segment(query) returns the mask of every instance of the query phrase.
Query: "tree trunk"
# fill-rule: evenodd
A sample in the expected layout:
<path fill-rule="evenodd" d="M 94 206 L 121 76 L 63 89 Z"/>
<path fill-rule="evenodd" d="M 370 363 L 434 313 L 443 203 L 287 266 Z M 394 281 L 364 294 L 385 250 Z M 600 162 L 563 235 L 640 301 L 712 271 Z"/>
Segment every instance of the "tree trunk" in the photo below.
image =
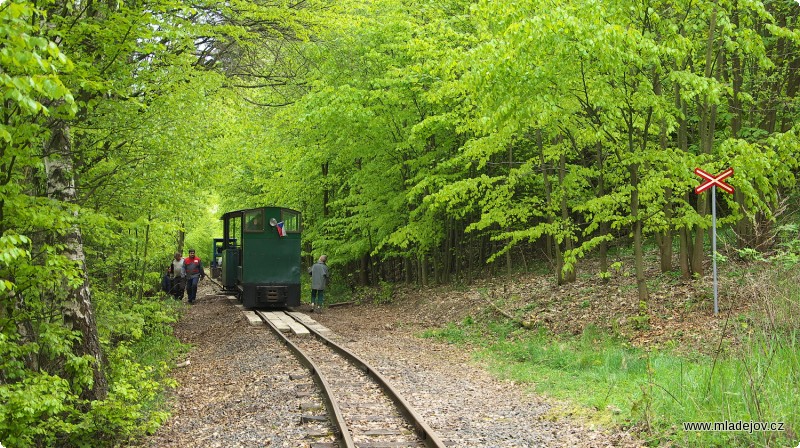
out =
<path fill-rule="evenodd" d="M 664 231 L 657 234 L 657 240 L 660 251 L 660 264 L 661 272 L 664 273 L 672 271 L 673 242 L 672 223 L 672 207 L 671 203 L 672 197 L 672 188 L 666 188 L 664 193 L 665 197 L 665 203 L 663 208 L 665 219 L 667 222 L 667 227 Z"/>
<path fill-rule="evenodd" d="M 452 264 L 455 233 L 454 227 L 455 227 L 453 218 L 447 218 L 445 221 L 445 235 L 444 248 L 442 256 L 443 260 L 442 273 L 442 283 L 449 283 L 452 270 Z"/>
<path fill-rule="evenodd" d="M 378 261 L 377 257 L 371 255 L 374 249 L 372 237 L 370 228 L 367 231 L 369 249 L 370 247 L 368 255 L 370 260 L 370 285 L 375 286 L 379 284 L 380 278 L 380 270 Z"/>
<path fill-rule="evenodd" d="M 778 66 L 768 70 L 768 88 L 766 92 L 766 103 L 762 105 L 761 110 L 765 111 L 765 115 L 762 121 L 761 128 L 770 134 L 774 133 L 776 128 L 778 112 L 780 103 L 787 100 L 782 94 L 783 80 L 780 74 L 782 67 Z M 785 37 L 778 37 L 772 53 L 769 57 L 773 61 L 780 61 L 785 59 L 787 54 L 792 54 L 787 52 L 786 47 L 787 43 Z M 786 18 L 782 13 L 776 17 L 778 26 L 782 27 L 786 27 Z"/>
<path fill-rule="evenodd" d="M 506 269 L 506 273 L 508 277 L 512 276 L 513 272 L 513 266 L 512 262 L 511 249 L 510 249 L 505 253 Z"/>
<path fill-rule="evenodd" d="M 633 164 L 629 166 L 632 187 L 630 201 L 631 212 L 634 220 L 634 248 L 636 279 L 638 294 L 639 301 L 647 301 L 649 296 L 645 279 L 642 237 L 642 221 L 639 216 L 638 180 L 638 174 L 639 164 Z"/>
<path fill-rule="evenodd" d="M 684 152 L 688 152 L 688 127 L 687 118 L 688 114 L 686 102 L 682 99 L 680 86 L 676 83 L 674 89 L 675 105 L 681 112 L 678 117 L 679 125 L 677 135 L 677 144 L 679 149 Z M 688 280 L 692 277 L 691 260 L 691 241 L 690 230 L 685 227 L 681 227 L 679 231 L 679 264 L 681 272 L 683 278 Z M 687 193 L 683 199 L 688 203 L 690 202 L 690 197 Z"/>
<path fill-rule="evenodd" d="M 800 57 L 797 52 L 796 49 L 794 53 L 796 55 L 789 64 L 786 86 L 786 92 L 784 96 L 784 104 L 795 104 L 795 98 L 800 88 Z M 784 111 L 782 116 L 780 132 L 784 133 L 789 131 L 795 124 L 795 116 L 789 111 Z"/>
<path fill-rule="evenodd" d="M 148 213 L 148 222 L 146 227 L 144 247 L 144 253 L 142 259 L 142 265 L 140 275 L 140 281 L 138 287 L 138 299 L 141 303 L 143 297 L 148 254 L 149 245 L 150 229 L 150 220 L 152 219 L 152 215 Z M 213 259 L 213 253 L 212 256 Z"/>
<path fill-rule="evenodd" d="M 182 254 L 183 252 L 185 241 L 185 231 L 184 227 L 183 222 L 181 222 L 180 227 L 177 234 L 177 244 L 176 251 Z"/>
<path fill-rule="evenodd" d="M 463 226 L 461 222 L 453 220 L 453 247 L 454 247 L 452 259 L 453 264 L 452 269 L 452 278 L 459 280 L 461 276 L 463 267 L 462 264 L 465 256 L 464 249 L 464 242 L 465 244 Z"/>
<path fill-rule="evenodd" d="M 479 256 L 480 250 L 478 246 L 480 242 L 480 237 L 472 239 L 474 240 L 468 246 L 467 264 L 466 269 L 467 284 L 471 284 L 473 279 L 475 266 L 475 257 Z"/>
<path fill-rule="evenodd" d="M 679 262 L 682 278 L 688 280 L 692 278 L 692 275 L 690 251 L 691 244 L 689 231 L 686 227 L 682 227 L 679 231 Z"/>
<path fill-rule="evenodd" d="M 602 241 L 599 245 L 599 259 L 601 278 L 601 283 L 605 284 L 609 282 L 609 278 L 608 251 L 608 241 Z M 599 225 L 599 232 L 603 235 L 609 234 L 609 223 L 604 222 Z"/>
<path fill-rule="evenodd" d="M 511 250 L 510 246 L 505 255 L 507 272 L 507 276 L 511 277 L 513 273 L 513 267 Z M 508 167 L 509 175 L 512 169 L 514 159 L 513 156 L 513 144 L 508 144 Z M 506 227 L 506 232 L 510 231 L 510 228 Z M 507 244 L 510 244 L 511 239 L 509 239 Z"/>
<path fill-rule="evenodd" d="M 599 175 L 596 196 L 599 198 L 605 196 L 605 181 L 604 154 L 602 145 L 599 141 L 596 145 L 596 159 Z M 608 245 L 607 241 L 603 241 L 598 245 L 601 280 L 602 283 L 608 283 L 609 279 L 607 274 L 608 272 L 608 259 L 607 255 L 608 249 Z M 609 226 L 607 221 L 603 221 L 599 225 L 598 231 L 601 236 L 606 236 L 609 232 Z"/>
<path fill-rule="evenodd" d="M 370 255 L 370 285 L 374 286 L 378 285 L 381 279 L 381 264 L 377 258 L 377 257 Z"/>
<path fill-rule="evenodd" d="M 522 263 L 522 268 L 525 273 L 529 272 L 529 269 L 527 261 L 525 254 L 525 251 L 528 245 L 527 243 L 524 247 L 523 245 L 518 246 L 520 250 L 520 259 Z"/>
<path fill-rule="evenodd" d="M 0 307 L 0 318 L 5 318 L 4 314 L 15 317 L 9 321 L 17 321 L 17 330 L 20 338 L 17 343 L 21 345 L 29 343 L 35 343 L 39 341 L 39 336 L 33 326 L 32 322 L 27 316 L 29 315 L 28 308 L 25 302 L 24 293 L 18 292 L 15 297 L 12 297 L 14 304 L 13 306 L 18 312 L 19 317 L 14 316 L 17 315 L 11 307 L 11 300 L 8 301 L 8 312 L 3 312 L 7 307 Z M 38 373 L 40 366 L 39 357 L 36 352 L 23 354 L 23 361 L 27 369 Z M 0 368 L 0 383 L 4 383 L 6 380 L 4 373 Z M 13 278 L 9 279 L 13 282 Z"/>
<path fill-rule="evenodd" d="M 555 260 L 556 276 L 557 284 L 560 285 L 566 283 L 563 273 L 564 264 L 563 255 L 561 249 L 560 244 L 554 239 L 553 243 Z"/>
<path fill-rule="evenodd" d="M 537 130 L 537 144 L 539 151 L 540 161 L 545 197 L 545 201 L 549 204 L 552 200 L 552 187 L 549 179 L 547 166 L 544 154 L 541 130 Z M 561 273 L 563 262 L 561 258 L 560 248 L 553 235 L 545 234 L 545 240 L 548 262 L 551 256 L 555 255 L 555 269 L 557 284 L 561 284 Z M 554 219 L 551 214 L 547 218 L 548 223 L 552 224 Z"/>
<path fill-rule="evenodd" d="M 739 138 L 742 125 L 742 109 L 741 94 L 743 82 L 742 63 L 738 50 L 732 50 L 730 57 L 730 68 L 731 72 L 729 77 L 732 90 L 732 94 L 729 98 L 729 110 L 732 115 L 731 120 L 731 136 L 734 138 Z M 738 2 L 734 0 L 731 17 L 732 24 L 738 29 L 739 27 L 739 19 Z"/>
<path fill-rule="evenodd" d="M 365 254 L 360 257 L 359 276 L 359 286 L 369 286 L 369 254 Z"/>
<path fill-rule="evenodd" d="M 566 168 L 566 154 L 562 152 L 559 159 L 559 173 L 558 171 L 559 187 L 562 192 L 560 204 L 561 214 L 561 219 L 565 227 L 569 219 L 569 212 L 567 204 L 567 188 L 564 183 Z M 564 272 L 564 263 L 563 256 L 560 256 L 561 264 L 559 271 L 559 284 L 575 282 L 576 278 L 577 265 L 573 265 L 567 272 Z M 564 252 L 567 253 L 573 249 L 573 242 L 571 236 L 565 233 L 564 238 Z"/>
<path fill-rule="evenodd" d="M 428 278 L 428 266 L 427 255 L 422 255 L 420 263 L 420 273 L 421 285 L 426 287 L 429 283 Z"/>
<path fill-rule="evenodd" d="M 82 393 L 82 397 L 89 400 L 103 400 L 107 396 L 108 384 L 103 369 L 104 361 L 93 311 L 88 276 L 86 272 L 85 259 L 80 228 L 77 221 L 67 233 L 58 237 L 65 248 L 63 254 L 80 268 L 82 283 L 75 288 L 65 278 L 63 284 L 67 296 L 62 308 L 63 317 L 67 326 L 80 331 L 82 335 L 80 343 L 76 350 L 79 355 L 90 355 L 95 361 L 92 366 L 93 372 L 93 385 Z M 47 156 L 45 160 L 45 168 L 47 176 L 47 193 L 50 198 L 66 204 L 74 203 L 76 196 L 72 166 L 72 144 L 70 139 L 68 126 L 62 122 L 57 122 L 52 129 L 52 135 L 47 148 Z M 73 213 L 77 218 L 77 212 Z"/>
<path fill-rule="evenodd" d="M 699 106 L 699 136 L 701 152 L 705 154 L 711 154 L 714 142 L 716 121 L 717 105 L 711 103 L 706 97 Z M 695 274 L 702 275 L 704 271 L 703 263 L 704 259 L 704 238 L 709 229 L 697 224 L 694 229 L 695 233 L 694 245 L 692 257 L 692 269 Z M 715 5 L 710 20 L 705 59 L 705 78 L 711 78 L 714 73 L 715 60 L 714 51 L 714 46 L 717 10 Z M 709 207 L 709 195 L 699 195 L 698 200 L 697 212 L 702 217 L 708 216 Z"/>
<path fill-rule="evenodd" d="M 668 186 L 664 192 L 664 203 L 663 210 L 666 223 L 666 227 L 664 231 L 655 233 L 656 240 L 659 247 L 661 272 L 668 272 L 672 270 L 672 244 L 673 240 L 672 229 L 672 207 L 671 203 L 672 189 Z M 659 144 L 661 151 L 666 151 L 667 147 L 667 126 L 665 118 L 661 118 L 660 122 L 659 137 Z M 662 88 L 660 76 L 656 72 L 654 75 L 654 93 L 660 96 L 662 95 Z"/>
<path fill-rule="evenodd" d="M 634 255 L 635 259 L 634 261 L 638 294 L 639 301 L 648 301 L 649 295 L 645 279 L 645 271 L 643 252 L 643 229 L 642 218 L 639 212 L 640 203 L 639 196 L 639 171 L 640 167 L 639 163 L 633 163 L 628 166 L 631 186 L 630 203 L 631 217 L 633 221 Z M 628 107 L 628 113 L 626 117 L 628 131 L 627 135 L 628 141 L 628 153 L 634 156 L 635 152 L 634 144 L 636 132 L 634 124 L 634 110 Z M 653 111 L 652 106 L 648 110 L 641 136 L 640 148 L 643 153 L 646 149 L 647 140 Z"/>
<path fill-rule="evenodd" d="M 330 163 L 326 162 L 321 165 L 322 174 L 323 178 L 323 196 L 322 200 L 323 202 L 322 206 L 323 210 L 323 217 L 327 219 L 329 212 L 329 191 L 327 179 L 328 174 L 329 170 L 329 164 Z"/>
<path fill-rule="evenodd" d="M 434 284 L 441 284 L 441 253 L 437 254 L 436 250 L 434 253 L 431 258 L 432 258 L 433 275 L 432 278 Z"/>
<path fill-rule="evenodd" d="M 743 122 L 743 118 L 742 103 L 740 97 L 743 83 L 742 62 L 741 58 L 737 50 L 733 50 L 730 56 L 730 69 L 729 82 L 732 87 L 732 95 L 728 98 L 729 110 L 732 115 L 731 120 L 730 131 L 732 138 L 739 138 Z M 736 189 L 734 193 L 734 199 L 738 205 L 741 216 L 734 226 L 738 247 L 753 247 L 753 225 L 747 214 L 745 203 L 745 197 L 740 189 Z M 734 2 L 731 19 L 733 25 L 739 28 L 738 2 Z"/>

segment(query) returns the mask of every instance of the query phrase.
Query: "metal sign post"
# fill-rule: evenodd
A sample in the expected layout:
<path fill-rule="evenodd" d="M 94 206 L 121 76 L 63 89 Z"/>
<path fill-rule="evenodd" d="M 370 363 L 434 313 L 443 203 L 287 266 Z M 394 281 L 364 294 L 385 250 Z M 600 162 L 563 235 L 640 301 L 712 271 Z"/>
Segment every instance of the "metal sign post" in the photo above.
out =
<path fill-rule="evenodd" d="M 716 239 L 717 235 L 716 228 L 716 186 L 712 186 L 711 190 L 712 202 L 712 257 L 713 285 L 714 307 L 714 316 L 718 315 L 718 284 L 717 280 L 718 276 L 717 265 L 717 258 Z"/>
<path fill-rule="evenodd" d="M 729 193 L 734 193 L 734 188 L 728 184 L 722 181 L 733 174 L 733 168 L 729 168 L 716 176 L 710 174 L 699 168 L 695 168 L 694 173 L 705 179 L 702 183 L 694 189 L 697 195 L 710 188 L 712 199 L 712 255 L 713 277 L 714 315 L 718 315 L 718 290 L 717 273 L 716 226 L 716 187 L 718 186 L 725 191 Z"/>

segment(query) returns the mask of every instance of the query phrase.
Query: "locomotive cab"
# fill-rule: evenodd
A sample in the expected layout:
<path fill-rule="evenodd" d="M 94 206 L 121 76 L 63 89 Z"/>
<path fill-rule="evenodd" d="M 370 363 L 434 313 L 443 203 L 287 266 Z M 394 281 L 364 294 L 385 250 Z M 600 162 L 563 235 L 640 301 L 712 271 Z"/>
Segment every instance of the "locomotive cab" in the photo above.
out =
<path fill-rule="evenodd" d="M 212 252 L 213 256 L 210 265 L 211 273 L 211 277 L 218 280 L 222 274 L 221 265 L 222 267 L 223 252 L 225 247 L 223 238 L 213 238 Z M 231 239 L 228 245 L 231 247 L 237 247 L 236 239 Z"/>
<path fill-rule="evenodd" d="M 261 308 L 294 307 L 300 305 L 300 283 L 301 239 L 300 212 L 291 209 L 278 207 L 262 207 L 225 213 L 222 218 L 223 222 L 223 231 L 220 272 L 224 291 L 238 295 L 246 308 Z"/>

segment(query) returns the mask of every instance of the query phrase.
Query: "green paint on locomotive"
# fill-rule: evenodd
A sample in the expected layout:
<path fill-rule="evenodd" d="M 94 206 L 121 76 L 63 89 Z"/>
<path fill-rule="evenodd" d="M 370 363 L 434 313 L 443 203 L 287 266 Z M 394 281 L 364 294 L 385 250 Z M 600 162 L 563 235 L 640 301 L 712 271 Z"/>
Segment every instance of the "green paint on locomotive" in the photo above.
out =
<path fill-rule="evenodd" d="M 223 241 L 229 241 L 224 245 L 221 271 L 222 283 L 227 291 L 236 292 L 240 297 L 244 306 L 250 308 L 300 306 L 301 246 L 301 234 L 300 213 L 294 210 L 278 207 L 264 207 L 230 212 L 223 215 Z"/>

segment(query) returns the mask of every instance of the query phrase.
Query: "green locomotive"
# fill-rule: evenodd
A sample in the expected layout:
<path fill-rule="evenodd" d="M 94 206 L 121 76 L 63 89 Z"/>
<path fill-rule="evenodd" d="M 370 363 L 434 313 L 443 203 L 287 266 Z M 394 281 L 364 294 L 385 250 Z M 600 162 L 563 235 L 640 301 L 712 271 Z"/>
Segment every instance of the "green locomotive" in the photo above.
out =
<path fill-rule="evenodd" d="M 223 226 L 223 237 L 215 240 L 215 244 L 221 244 L 221 262 L 219 266 L 221 281 L 224 291 L 238 296 L 246 308 L 262 308 L 295 307 L 300 305 L 301 247 L 301 232 L 300 211 L 279 207 L 262 207 L 228 212 L 222 216 Z"/>

